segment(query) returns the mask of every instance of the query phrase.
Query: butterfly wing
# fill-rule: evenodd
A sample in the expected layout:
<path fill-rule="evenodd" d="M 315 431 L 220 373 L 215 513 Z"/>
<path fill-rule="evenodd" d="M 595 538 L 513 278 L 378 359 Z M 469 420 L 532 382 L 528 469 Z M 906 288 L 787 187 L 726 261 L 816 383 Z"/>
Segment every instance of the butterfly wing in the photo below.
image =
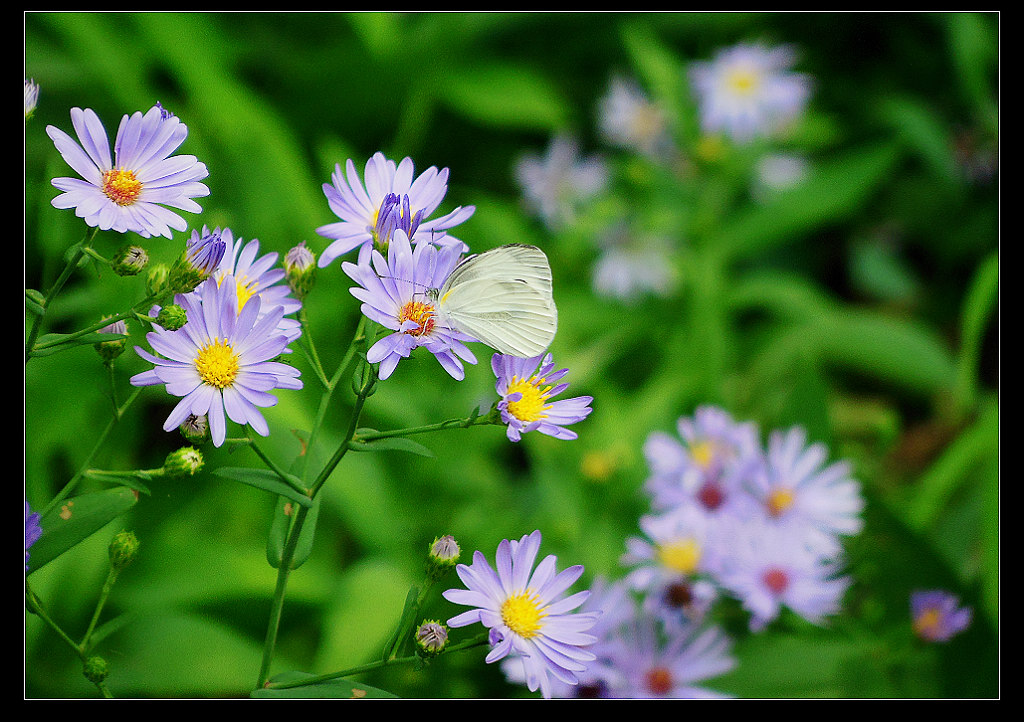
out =
<path fill-rule="evenodd" d="M 553 301 L 551 272 L 546 256 L 538 247 L 522 244 L 509 244 L 469 258 L 455 268 L 440 290 L 438 296 L 439 309 L 453 327 L 475 338 L 502 353 L 522 357 L 536 356 L 546 350 L 554 337 L 557 326 L 557 310 Z"/>

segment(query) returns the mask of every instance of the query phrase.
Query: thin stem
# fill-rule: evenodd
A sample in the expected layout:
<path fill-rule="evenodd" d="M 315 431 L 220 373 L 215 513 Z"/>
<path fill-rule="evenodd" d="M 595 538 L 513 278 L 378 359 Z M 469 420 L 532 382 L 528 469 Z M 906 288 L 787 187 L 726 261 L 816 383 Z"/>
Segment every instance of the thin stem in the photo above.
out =
<path fill-rule="evenodd" d="M 90 623 L 79 646 L 83 654 L 89 649 L 89 642 L 97 624 L 108 597 L 118 576 L 119 570 L 112 566 L 108 573 Z"/>
<path fill-rule="evenodd" d="M 48 614 L 37 596 L 29 587 L 26 580 L 26 605 L 30 612 L 34 614 L 44 621 L 84 662 L 86 658 L 85 653 L 81 647 L 66 633 L 56 623 Z"/>
<path fill-rule="evenodd" d="M 484 425 L 496 423 L 496 418 L 494 414 L 468 416 L 463 419 L 452 419 L 416 427 L 379 431 L 364 432 L 353 439 L 355 443 L 366 442 L 386 438 L 401 437 L 441 430 L 455 428 L 466 428 L 477 425 Z"/>
<path fill-rule="evenodd" d="M 371 671 L 393 665 L 414 662 L 421 659 L 417 654 L 383 660 L 378 660 L 339 671 L 292 681 L 273 683 L 267 683 L 262 686 L 268 689 L 285 689 L 306 686 Z M 488 634 L 484 633 L 474 638 L 446 647 L 437 656 L 481 646 L 488 643 Z"/>
<path fill-rule="evenodd" d="M 161 294 L 153 294 L 134 305 L 131 309 L 100 320 L 74 332 L 62 336 L 58 339 L 44 342 L 30 348 L 29 355 L 36 351 L 43 350 L 68 343 L 88 334 L 92 333 L 118 321 L 138 318 L 138 308 L 153 303 Z"/>
<path fill-rule="evenodd" d="M 305 305 L 299 311 L 298 317 L 302 331 L 301 339 L 302 339 L 301 347 L 306 351 L 306 357 L 324 388 L 331 389 L 331 382 L 328 380 L 324 371 L 312 337 L 309 333 Z"/>
<path fill-rule="evenodd" d="M 60 291 L 85 254 L 86 250 L 92 243 L 99 229 L 93 228 L 78 246 L 68 261 L 57 279 L 46 293 L 42 305 L 43 312 L 35 317 L 26 344 L 26 364 L 29 357 L 29 352 L 33 347 L 38 336 L 45 315 L 52 301 Z"/>
<path fill-rule="evenodd" d="M 252 432 L 250 427 L 246 426 L 245 431 L 249 445 L 256 454 L 267 466 L 272 471 L 283 481 L 297 491 L 305 495 L 309 495 L 309 490 L 303 487 L 303 485 L 295 482 L 294 477 L 286 472 L 259 448 L 252 436 Z"/>
<path fill-rule="evenodd" d="M 114 427 L 124 415 L 141 391 L 143 387 L 136 387 L 120 408 L 116 410 L 114 418 L 110 420 L 98 439 L 92 450 L 88 455 L 79 469 L 72 478 L 45 508 L 42 513 L 44 515 L 63 501 L 90 469 L 94 458 Z"/>

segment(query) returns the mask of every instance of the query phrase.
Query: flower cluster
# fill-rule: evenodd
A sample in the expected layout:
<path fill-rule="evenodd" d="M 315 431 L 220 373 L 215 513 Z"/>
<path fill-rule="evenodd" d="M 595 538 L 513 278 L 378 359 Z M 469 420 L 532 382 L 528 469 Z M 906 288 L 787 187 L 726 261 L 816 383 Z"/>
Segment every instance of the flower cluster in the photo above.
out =
<path fill-rule="evenodd" d="M 633 588 L 642 593 L 649 608 L 670 619 L 703 617 L 718 594 L 736 597 L 749 612 L 751 630 L 761 630 L 786 608 L 815 624 L 841 610 L 841 601 L 850 579 L 843 575 L 843 538 L 861 532 L 864 501 L 847 461 L 827 463 L 827 448 L 821 443 L 808 444 L 805 431 L 799 427 L 771 432 L 766 448 L 761 446 L 758 429 L 750 422 L 737 422 L 722 408 L 705 406 L 678 421 L 678 437 L 659 432 L 651 433 L 644 448 L 651 473 L 646 483 L 652 510 L 639 520 L 643 536 L 630 539 L 624 559 Z M 685 604 L 666 603 L 685 597 Z"/>

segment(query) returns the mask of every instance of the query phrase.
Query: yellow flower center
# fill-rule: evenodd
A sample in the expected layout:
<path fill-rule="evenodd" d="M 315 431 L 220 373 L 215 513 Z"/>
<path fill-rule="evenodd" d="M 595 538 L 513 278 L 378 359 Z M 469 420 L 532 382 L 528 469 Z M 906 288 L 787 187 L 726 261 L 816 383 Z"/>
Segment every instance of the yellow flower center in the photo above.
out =
<path fill-rule="evenodd" d="M 769 514 L 774 517 L 779 517 L 792 506 L 795 496 L 791 489 L 783 488 L 777 488 L 772 491 L 768 497 L 766 503 Z"/>
<path fill-rule="evenodd" d="M 920 613 L 913 622 L 913 627 L 916 634 L 923 638 L 928 639 L 932 638 L 937 632 L 941 623 L 941 616 L 938 610 L 934 608 L 929 608 Z"/>
<path fill-rule="evenodd" d="M 701 468 L 706 470 L 711 464 L 715 457 L 715 446 L 713 442 L 704 440 L 694 443 L 689 448 L 690 455 Z"/>
<path fill-rule="evenodd" d="M 400 324 L 410 320 L 418 325 L 414 328 L 410 329 L 404 332 L 418 337 L 432 332 L 434 325 L 435 310 L 432 304 L 416 301 L 409 301 L 399 310 L 398 320 Z"/>
<path fill-rule="evenodd" d="M 257 290 L 258 284 L 256 280 L 250 282 L 245 275 L 240 275 L 235 277 L 235 287 L 237 298 L 237 312 L 240 313 L 247 301 L 257 294 Z M 220 273 L 217 279 L 218 287 L 228 275 L 225 273 Z"/>
<path fill-rule="evenodd" d="M 136 177 L 134 171 L 119 169 L 111 169 L 103 173 L 102 180 L 102 189 L 106 196 L 119 206 L 128 206 L 134 204 L 141 193 L 143 185 Z"/>
<path fill-rule="evenodd" d="M 759 83 L 759 77 L 757 73 L 747 68 L 738 68 L 729 72 L 726 78 L 726 86 L 733 92 L 739 95 L 750 95 L 755 91 Z"/>
<path fill-rule="evenodd" d="M 507 410 L 522 422 L 531 423 L 547 416 L 544 412 L 549 408 L 545 403 L 552 388 L 551 386 L 541 387 L 545 382 L 545 377 L 538 378 L 534 376 L 527 380 L 522 380 L 513 375 L 506 396 L 516 393 L 522 394 L 518 401 L 510 401 L 507 405 Z"/>
<path fill-rule="evenodd" d="M 697 570 L 701 556 L 701 549 L 699 544 L 694 538 L 676 539 L 660 546 L 657 550 L 657 556 L 659 560 L 665 567 L 688 575 L 693 573 Z"/>
<path fill-rule="evenodd" d="M 512 631 L 521 637 L 527 639 L 534 637 L 542 627 L 542 620 L 546 615 L 540 607 L 535 594 L 530 589 L 507 597 L 501 606 L 501 615 L 504 622 Z"/>
<path fill-rule="evenodd" d="M 215 338 L 212 343 L 199 349 L 195 359 L 195 365 L 201 379 L 205 383 L 222 389 L 231 385 L 237 376 L 239 369 L 239 356 L 227 342 Z"/>

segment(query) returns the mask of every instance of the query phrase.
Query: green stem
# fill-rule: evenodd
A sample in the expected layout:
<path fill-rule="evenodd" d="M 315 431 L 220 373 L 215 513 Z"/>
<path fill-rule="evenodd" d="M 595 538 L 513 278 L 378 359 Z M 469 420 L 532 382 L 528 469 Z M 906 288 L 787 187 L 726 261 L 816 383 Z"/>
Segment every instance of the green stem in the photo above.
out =
<path fill-rule="evenodd" d="M 423 433 L 454 428 L 468 428 L 472 426 L 500 423 L 500 419 L 495 411 L 484 415 L 474 415 L 461 419 L 452 419 L 427 425 L 382 431 L 371 431 L 360 434 L 353 439 L 355 443 L 372 441 L 385 438 L 402 437 Z"/>
<path fill-rule="evenodd" d="M 261 688 L 266 683 L 274 653 L 283 607 L 286 588 L 299 538 L 309 509 L 300 505 L 292 522 L 278 569 L 278 573 L 266 635 L 257 688 Z M 342 376 L 354 357 L 357 348 L 361 345 L 365 345 L 365 317 L 360 316 L 356 331 L 347 351 L 333 377 L 327 385 L 327 389 L 321 400 L 303 459 L 308 459 L 325 417 L 329 402 Z M 349 433 L 339 451 L 347 449 L 356 425 L 365 397 L 357 396 Z M 307 492 L 310 498 L 314 498 L 322 482 Z M 301 477 L 305 484 L 307 465 L 304 460 Z M 325 481 L 328 475 L 320 474 Z M 336 453 L 337 459 L 336 463 L 342 458 Z"/>
<path fill-rule="evenodd" d="M 292 476 L 286 472 L 259 448 L 252 436 L 252 431 L 250 427 L 246 426 L 245 431 L 249 446 L 271 471 L 272 471 L 283 481 L 297 491 L 305 495 L 309 495 L 309 489 L 305 488 L 302 484 L 295 483 Z"/>
<path fill-rule="evenodd" d="M 117 579 L 119 570 L 113 567 L 109 571 L 98 600 L 91 620 L 80 644 L 79 647 L 83 655 L 88 651 L 90 646 L 89 642 L 100 617 L 102 610 Z"/>
<path fill-rule="evenodd" d="M 300 346 L 304 349 L 306 357 L 324 388 L 327 389 L 332 389 L 331 383 L 327 378 L 316 350 L 315 344 L 309 331 L 305 305 L 299 311 L 299 320 L 302 331 Z"/>
<path fill-rule="evenodd" d="M 136 387 L 120 408 L 116 410 L 114 418 L 110 420 L 92 449 L 79 469 L 72 478 L 45 508 L 41 513 L 42 516 L 61 503 L 70 493 L 91 468 L 93 459 L 106 440 L 112 430 L 124 415 L 141 391 L 143 387 Z"/>
<path fill-rule="evenodd" d="M 38 336 L 45 315 L 52 301 L 63 287 L 72 273 L 95 238 L 99 228 L 93 228 L 78 246 L 68 260 L 60 275 L 47 292 L 42 303 L 42 312 L 35 317 L 26 344 L 26 364 L 30 356 L 30 351 L 33 347 Z"/>
<path fill-rule="evenodd" d="M 84 650 L 67 634 L 56 623 L 46 612 L 36 594 L 29 587 L 26 581 L 26 605 L 30 611 L 37 616 L 59 636 L 81 659 L 84 663 L 86 657 Z"/>
<path fill-rule="evenodd" d="M 147 297 L 128 310 L 100 320 L 69 334 L 62 336 L 58 339 L 41 343 L 30 348 L 29 356 L 35 351 L 44 350 L 71 342 L 83 336 L 90 334 L 118 321 L 122 321 L 137 318 L 139 308 L 152 303 L 158 298 L 160 294 L 154 294 Z"/>
<path fill-rule="evenodd" d="M 306 686 L 366 672 L 393 665 L 415 662 L 422 658 L 417 655 L 408 655 L 408 656 L 370 662 L 343 670 L 293 681 L 274 683 L 266 683 L 262 686 L 268 689 L 285 689 Z M 488 634 L 484 633 L 472 639 L 448 646 L 436 656 L 440 656 L 453 652 L 460 651 L 488 644 Z"/>

